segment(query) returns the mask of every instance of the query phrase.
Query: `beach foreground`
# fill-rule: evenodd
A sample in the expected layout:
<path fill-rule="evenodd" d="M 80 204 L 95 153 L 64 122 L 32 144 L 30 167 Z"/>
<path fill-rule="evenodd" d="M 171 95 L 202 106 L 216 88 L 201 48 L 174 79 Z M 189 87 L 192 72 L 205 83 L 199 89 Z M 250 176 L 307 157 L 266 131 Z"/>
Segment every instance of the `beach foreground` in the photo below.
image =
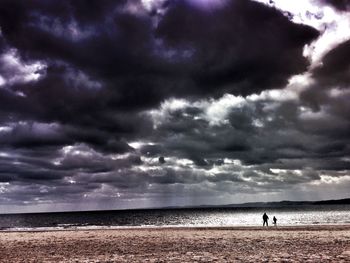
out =
<path fill-rule="evenodd" d="M 314 226 L 312 227 L 301 227 L 237 228 L 152 228 L 109 230 L 84 230 L 33 232 L 0 232 L 0 262 L 197 262 L 281 262 L 350 262 L 350 226 Z"/>

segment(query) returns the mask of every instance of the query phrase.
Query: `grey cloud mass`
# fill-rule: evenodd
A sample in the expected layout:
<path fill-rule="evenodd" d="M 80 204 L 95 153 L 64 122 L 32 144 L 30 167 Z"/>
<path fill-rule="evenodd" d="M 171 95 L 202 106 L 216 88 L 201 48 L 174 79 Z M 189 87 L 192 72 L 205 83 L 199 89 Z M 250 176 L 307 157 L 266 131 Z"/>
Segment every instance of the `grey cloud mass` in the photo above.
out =
<path fill-rule="evenodd" d="M 125 208 L 181 205 L 219 204 L 261 200 L 261 194 L 268 200 L 329 198 L 344 197 L 350 184 L 350 90 L 350 40 L 344 40 L 328 50 L 316 66 L 305 53 L 305 48 L 317 42 L 324 33 L 306 24 L 295 23 L 287 13 L 256 1 L 240 0 L 226 0 L 208 7 L 205 2 L 189 0 L 157 1 L 150 6 L 139 0 L 111 1 L 47 1 L 37 0 L 31 1 L 3 0 L 0 7 L 0 207 L 6 211 L 30 211 Z M 347 1 L 317 1 L 320 8 L 331 5 L 336 12 L 345 13 L 348 9 Z M 296 77 L 302 78 L 303 82 L 295 81 Z"/>
<path fill-rule="evenodd" d="M 340 11 L 349 11 L 350 9 L 350 1 L 348 0 L 320 0 L 320 2 L 331 6 L 335 8 Z"/>

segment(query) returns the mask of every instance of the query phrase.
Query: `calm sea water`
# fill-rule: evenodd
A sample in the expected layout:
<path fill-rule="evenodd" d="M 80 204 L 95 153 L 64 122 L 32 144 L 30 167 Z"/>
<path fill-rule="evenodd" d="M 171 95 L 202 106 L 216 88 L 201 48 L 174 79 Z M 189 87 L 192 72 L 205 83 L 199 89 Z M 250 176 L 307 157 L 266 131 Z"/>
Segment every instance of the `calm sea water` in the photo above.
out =
<path fill-rule="evenodd" d="M 0 215 L 0 230 L 7 230 L 57 229 L 78 228 L 93 228 L 158 226 L 166 227 L 171 226 L 179 227 L 184 226 L 210 226 L 260 226 L 262 223 L 262 215 L 265 211 L 270 217 L 270 223 L 272 223 L 272 217 L 276 216 L 278 220 L 278 225 L 285 226 L 327 224 L 350 224 L 350 205 L 315 205 L 313 206 L 279 207 L 267 208 L 211 208 L 189 209 L 159 209 L 116 211 L 71 212 L 56 213 L 16 214 Z"/>

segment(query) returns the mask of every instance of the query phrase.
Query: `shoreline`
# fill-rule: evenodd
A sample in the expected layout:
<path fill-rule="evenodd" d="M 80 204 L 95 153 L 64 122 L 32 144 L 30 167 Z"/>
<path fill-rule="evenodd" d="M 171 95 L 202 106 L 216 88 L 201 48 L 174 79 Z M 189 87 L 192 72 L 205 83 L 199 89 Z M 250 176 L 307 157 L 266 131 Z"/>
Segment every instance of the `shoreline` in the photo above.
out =
<path fill-rule="evenodd" d="M 238 231 L 249 230 L 247 231 L 256 230 L 258 231 L 263 230 L 290 231 L 303 230 L 311 231 L 326 230 L 350 230 L 350 224 L 315 224 L 313 225 L 286 225 L 276 226 L 272 225 L 267 227 L 261 226 L 83 226 L 53 227 L 49 227 L 27 228 L 0 229 L 0 233 L 28 233 L 32 232 L 37 233 L 44 232 L 79 231 L 108 231 L 127 230 L 129 231 L 146 230 L 196 230 L 200 231 L 205 230 L 223 230 Z"/>
<path fill-rule="evenodd" d="M 47 231 L 40 231 L 0 232 L 0 262 L 272 262 L 350 262 L 350 225 L 319 225 L 315 226 L 248 227 L 212 227 L 160 228 L 98 229 Z"/>

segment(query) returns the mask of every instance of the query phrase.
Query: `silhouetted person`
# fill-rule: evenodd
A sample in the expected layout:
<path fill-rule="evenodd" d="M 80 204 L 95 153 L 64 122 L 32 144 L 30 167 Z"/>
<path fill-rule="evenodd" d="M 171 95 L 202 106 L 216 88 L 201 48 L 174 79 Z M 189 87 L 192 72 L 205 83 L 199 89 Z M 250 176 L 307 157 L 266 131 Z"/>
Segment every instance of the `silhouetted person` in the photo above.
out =
<path fill-rule="evenodd" d="M 160 164 L 164 164 L 166 162 L 164 157 L 162 156 L 160 156 L 158 160 Z"/>
<path fill-rule="evenodd" d="M 268 225 L 268 220 L 269 218 L 265 212 L 263 215 L 263 226 L 265 226 L 265 222 L 267 227 Z"/>
<path fill-rule="evenodd" d="M 277 219 L 274 215 L 273 219 L 273 223 L 276 227 L 277 225 Z"/>

